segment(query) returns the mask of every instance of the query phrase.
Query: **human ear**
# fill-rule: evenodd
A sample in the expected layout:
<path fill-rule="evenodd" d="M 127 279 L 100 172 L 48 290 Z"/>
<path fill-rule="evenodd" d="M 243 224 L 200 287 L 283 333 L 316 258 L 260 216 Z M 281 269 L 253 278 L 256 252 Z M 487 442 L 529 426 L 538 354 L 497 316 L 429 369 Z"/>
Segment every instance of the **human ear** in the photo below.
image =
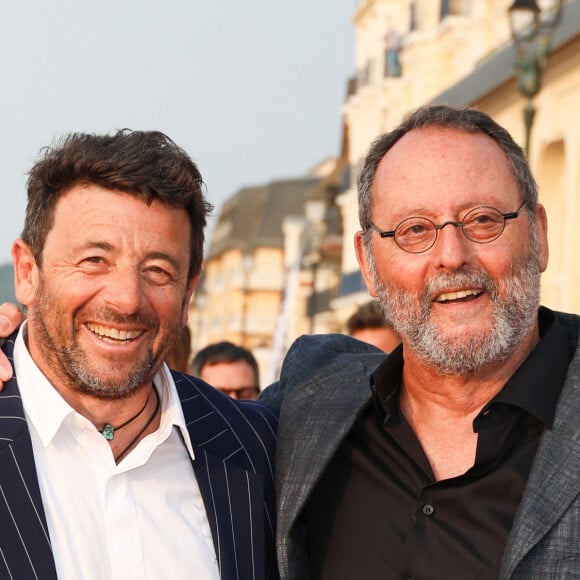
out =
<path fill-rule="evenodd" d="M 188 322 L 189 308 L 190 301 L 193 294 L 199 282 L 201 274 L 201 269 L 200 272 L 192 278 L 192 280 L 188 284 L 184 298 L 183 304 L 182 319 L 182 326 L 186 326 Z"/>
<path fill-rule="evenodd" d="M 370 267 L 370 261 L 365 242 L 365 235 L 363 231 L 359 231 L 355 233 L 354 242 L 354 246 L 357 259 L 364 280 L 369 293 L 373 297 L 377 297 L 378 293 L 375 287 L 375 277 L 372 273 L 372 269 Z"/>
<path fill-rule="evenodd" d="M 28 306 L 33 303 L 38 286 L 39 276 L 39 270 L 35 259 L 31 249 L 23 239 L 17 239 L 12 246 L 12 254 L 14 266 L 14 284 L 16 297 L 21 304 Z"/>
<path fill-rule="evenodd" d="M 538 254 L 538 262 L 540 267 L 540 271 L 544 272 L 547 268 L 549 256 L 548 233 L 548 228 L 546 211 L 543 205 L 537 204 L 535 212 L 536 212 L 536 221 L 535 225 L 539 251 Z"/>

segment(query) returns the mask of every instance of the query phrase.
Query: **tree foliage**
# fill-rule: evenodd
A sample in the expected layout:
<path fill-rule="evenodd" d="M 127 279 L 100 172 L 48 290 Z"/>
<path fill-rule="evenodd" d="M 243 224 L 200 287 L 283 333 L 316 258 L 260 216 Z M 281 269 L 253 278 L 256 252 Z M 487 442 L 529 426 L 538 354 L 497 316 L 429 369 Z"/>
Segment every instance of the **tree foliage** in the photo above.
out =
<path fill-rule="evenodd" d="M 7 302 L 16 302 L 14 290 L 14 273 L 12 264 L 0 265 L 0 303 Z"/>

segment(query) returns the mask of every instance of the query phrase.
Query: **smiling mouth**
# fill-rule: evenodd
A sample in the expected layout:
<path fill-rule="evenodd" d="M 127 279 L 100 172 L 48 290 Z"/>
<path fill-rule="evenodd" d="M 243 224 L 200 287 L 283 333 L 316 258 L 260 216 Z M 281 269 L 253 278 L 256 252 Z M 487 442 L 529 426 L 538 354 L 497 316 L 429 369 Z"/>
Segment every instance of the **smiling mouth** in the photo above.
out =
<path fill-rule="evenodd" d="M 452 292 L 446 292 L 439 295 L 435 300 L 436 302 L 443 303 L 453 302 L 466 301 L 473 299 L 481 295 L 483 291 L 479 289 L 467 289 L 469 290 L 464 290 Z"/>
<path fill-rule="evenodd" d="M 143 334 L 144 330 L 121 330 L 106 326 L 99 325 L 92 323 L 87 323 L 86 326 L 90 331 L 104 341 L 113 343 L 126 342 L 136 339 Z"/>

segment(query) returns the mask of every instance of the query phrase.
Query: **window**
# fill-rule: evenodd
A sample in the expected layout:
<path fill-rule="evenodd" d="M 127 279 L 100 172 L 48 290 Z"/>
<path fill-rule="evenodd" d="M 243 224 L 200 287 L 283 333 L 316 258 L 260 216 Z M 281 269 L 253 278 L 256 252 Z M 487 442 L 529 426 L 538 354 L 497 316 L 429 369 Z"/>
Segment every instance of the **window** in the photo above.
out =
<path fill-rule="evenodd" d="M 410 17 L 410 24 L 409 28 L 410 32 L 417 30 L 417 11 L 416 2 L 411 2 L 409 7 L 410 13 L 409 11 Z"/>
<path fill-rule="evenodd" d="M 440 20 L 442 20 L 446 17 L 452 15 L 468 15 L 471 10 L 471 0 L 441 0 L 440 11 Z"/>

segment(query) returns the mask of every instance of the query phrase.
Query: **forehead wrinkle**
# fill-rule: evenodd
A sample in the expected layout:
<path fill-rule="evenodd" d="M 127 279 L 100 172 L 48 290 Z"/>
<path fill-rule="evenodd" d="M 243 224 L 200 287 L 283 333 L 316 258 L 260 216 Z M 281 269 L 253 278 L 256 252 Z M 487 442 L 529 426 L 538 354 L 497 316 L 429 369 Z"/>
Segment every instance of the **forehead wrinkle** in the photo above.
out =
<path fill-rule="evenodd" d="M 114 246 L 110 242 L 95 240 L 89 240 L 81 245 L 80 248 L 81 250 L 90 249 L 101 249 L 109 252 L 114 250 Z"/>
<path fill-rule="evenodd" d="M 473 200 L 466 201 L 457 205 L 452 212 L 448 213 L 441 210 L 433 206 L 429 207 L 425 205 L 418 206 L 411 209 L 404 209 L 398 212 L 393 213 L 390 217 L 395 217 L 400 216 L 399 220 L 397 224 L 406 219 L 417 217 L 423 217 L 428 218 L 437 223 L 440 220 L 445 220 L 449 219 L 455 221 L 461 221 L 464 215 L 470 211 L 482 207 L 487 207 L 497 209 L 503 213 L 503 210 L 499 209 L 495 201 L 485 201 L 479 198 L 477 201 Z"/>

